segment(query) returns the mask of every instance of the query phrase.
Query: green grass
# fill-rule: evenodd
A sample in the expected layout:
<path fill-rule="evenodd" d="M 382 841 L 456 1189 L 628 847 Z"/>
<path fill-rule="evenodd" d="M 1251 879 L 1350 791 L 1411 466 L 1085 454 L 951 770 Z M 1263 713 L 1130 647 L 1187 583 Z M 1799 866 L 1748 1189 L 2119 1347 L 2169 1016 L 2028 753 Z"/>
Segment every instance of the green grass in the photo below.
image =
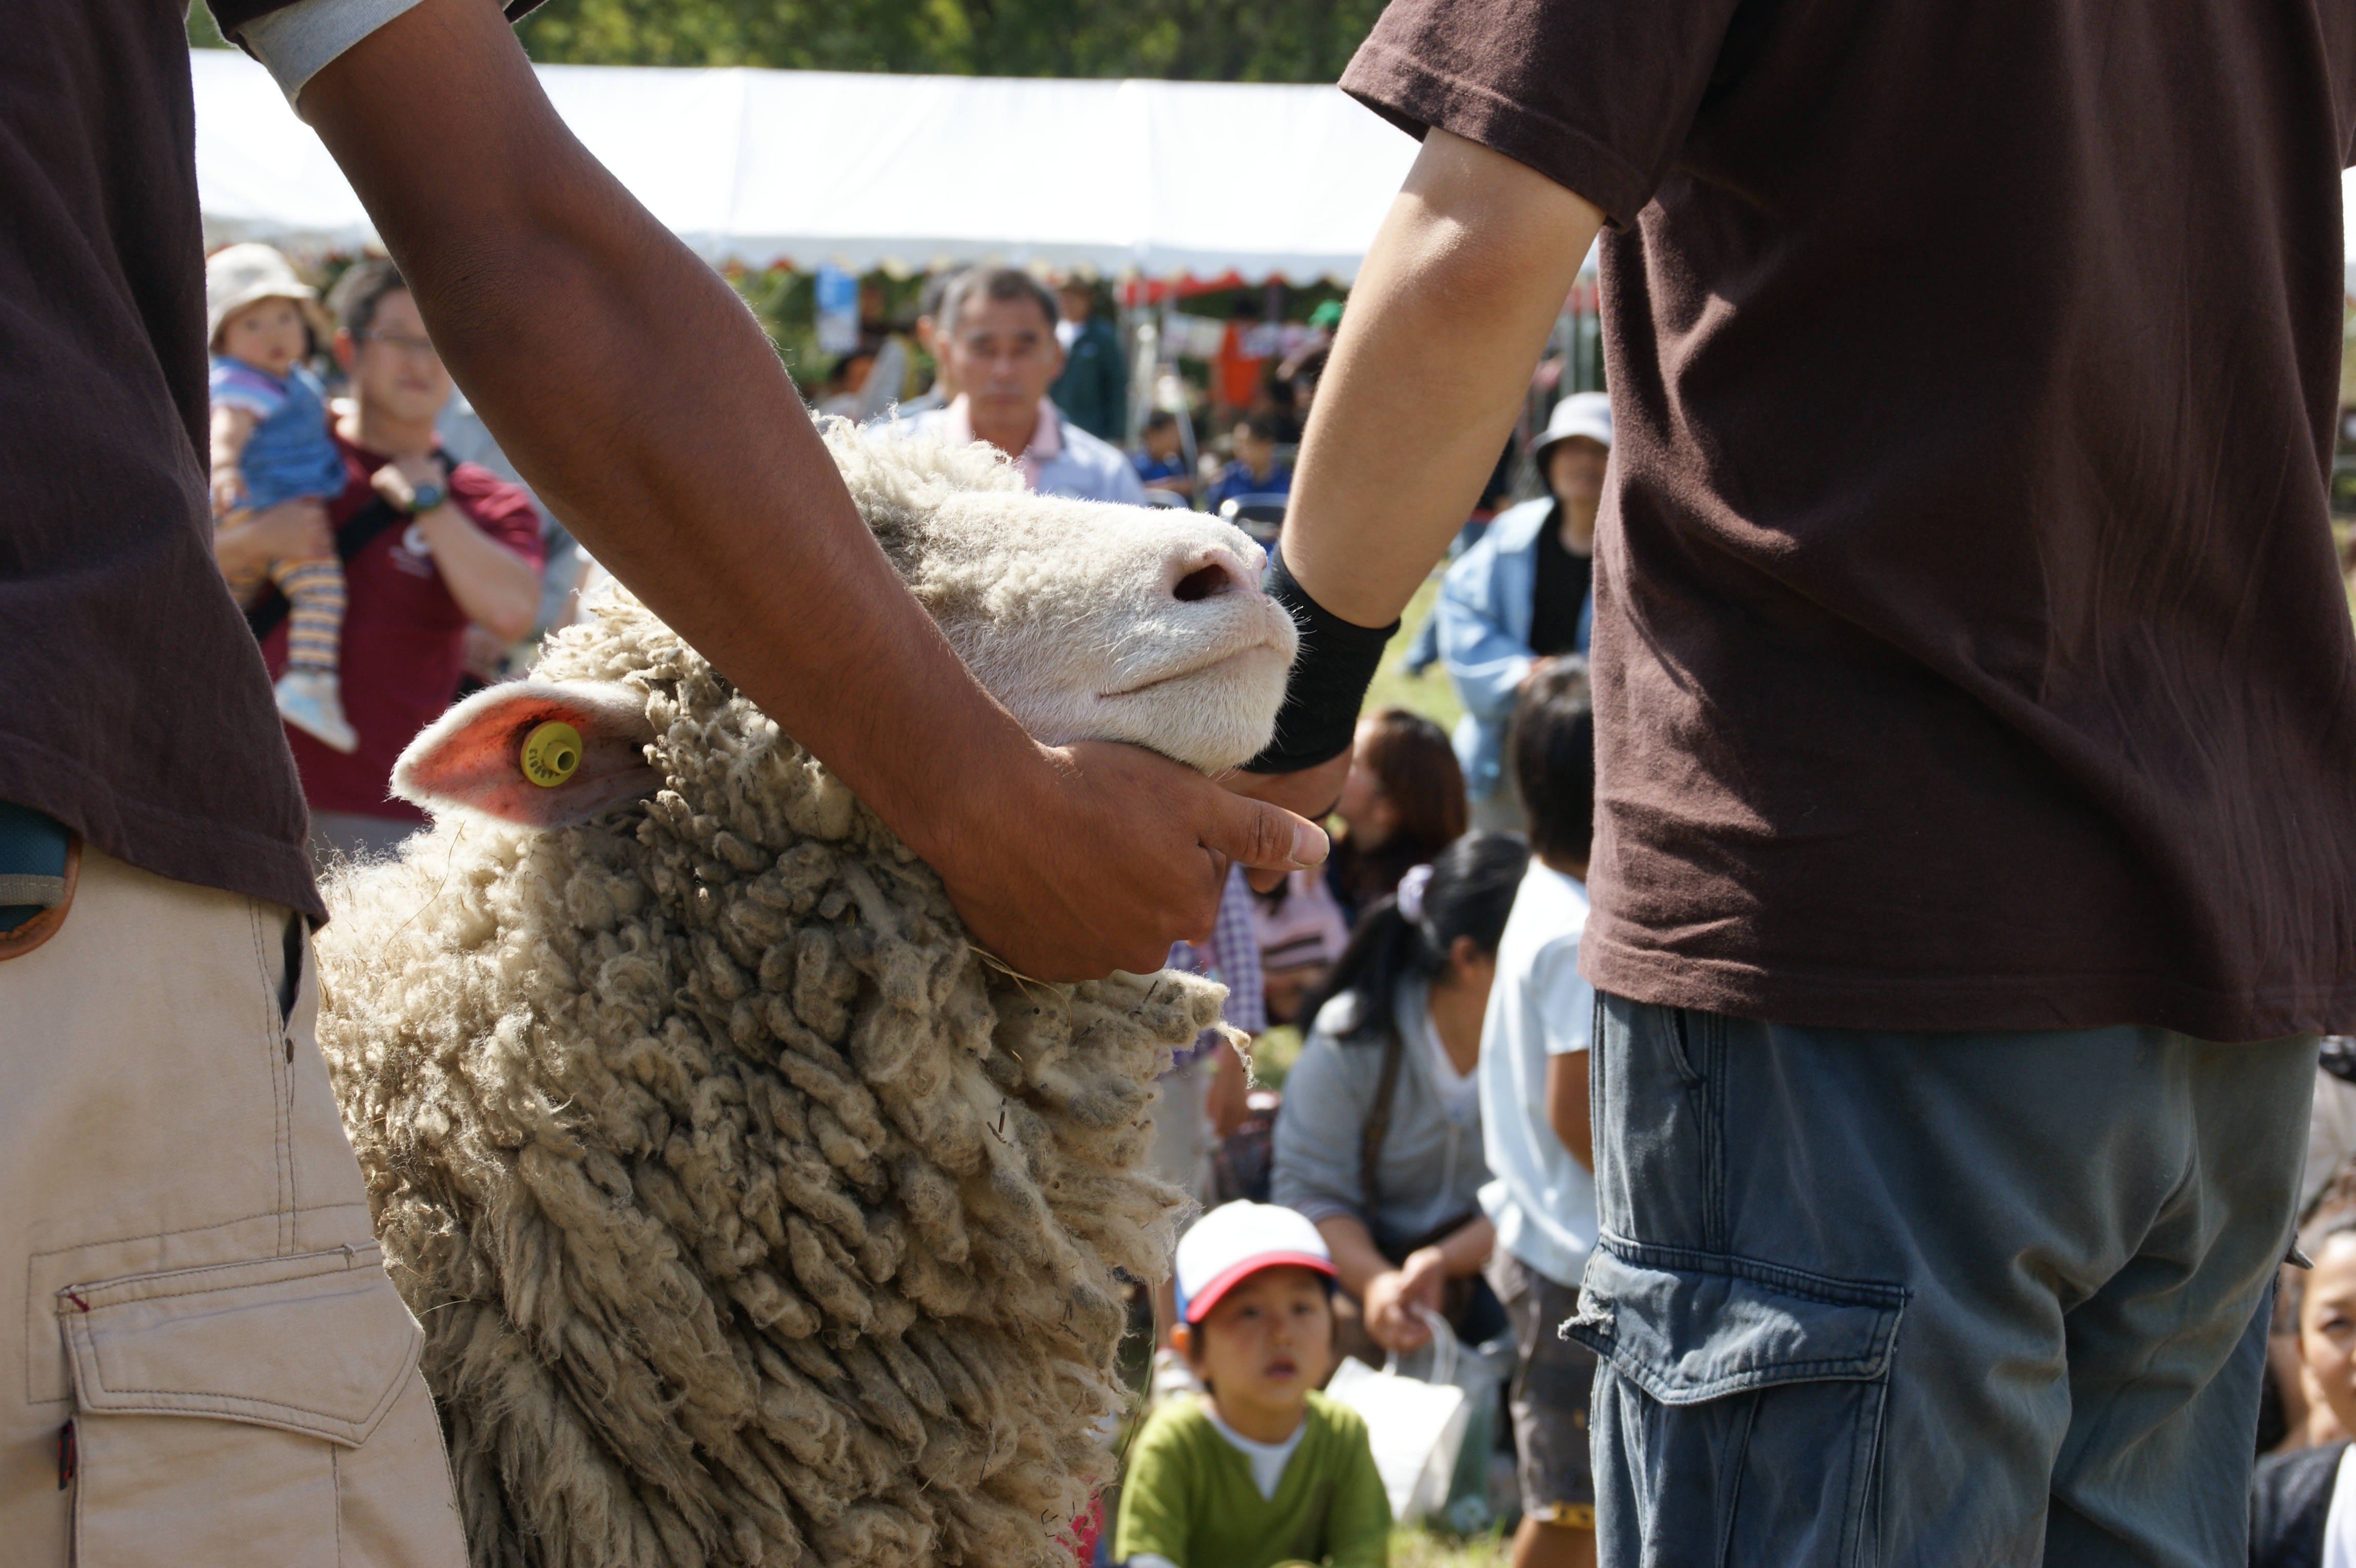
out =
<path fill-rule="evenodd" d="M 1253 1085 L 1280 1089 L 1291 1065 L 1297 1060 L 1303 1045 L 1302 1031 L 1294 1025 L 1276 1025 L 1268 1029 L 1254 1041 L 1252 1055 Z"/>
<path fill-rule="evenodd" d="M 1460 702 L 1443 670 L 1436 665 L 1420 676 L 1409 676 L 1403 668 L 1406 652 L 1418 630 L 1432 610 L 1438 596 L 1439 579 L 1435 575 L 1419 588 L 1403 614 L 1400 634 L 1392 639 L 1364 704 L 1368 711 L 1394 705 L 1407 708 L 1434 720 L 1444 730 L 1451 730 L 1462 713 Z"/>
<path fill-rule="evenodd" d="M 1390 1542 L 1388 1561 L 1390 1568 L 1507 1568 L 1511 1558 L 1511 1539 L 1496 1532 L 1462 1539 L 1432 1530 L 1402 1528 L 1395 1530 Z"/>

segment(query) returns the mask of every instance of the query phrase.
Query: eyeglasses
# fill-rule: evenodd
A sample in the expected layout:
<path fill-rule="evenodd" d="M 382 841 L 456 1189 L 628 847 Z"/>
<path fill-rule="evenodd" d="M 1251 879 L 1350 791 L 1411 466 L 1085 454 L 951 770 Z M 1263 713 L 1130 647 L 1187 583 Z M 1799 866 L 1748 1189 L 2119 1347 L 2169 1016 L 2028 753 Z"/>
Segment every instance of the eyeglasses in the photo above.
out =
<path fill-rule="evenodd" d="M 416 356 L 435 357 L 436 352 L 431 340 L 426 338 L 369 329 L 355 333 L 354 338 L 360 341 L 380 343 L 397 350 Z"/>

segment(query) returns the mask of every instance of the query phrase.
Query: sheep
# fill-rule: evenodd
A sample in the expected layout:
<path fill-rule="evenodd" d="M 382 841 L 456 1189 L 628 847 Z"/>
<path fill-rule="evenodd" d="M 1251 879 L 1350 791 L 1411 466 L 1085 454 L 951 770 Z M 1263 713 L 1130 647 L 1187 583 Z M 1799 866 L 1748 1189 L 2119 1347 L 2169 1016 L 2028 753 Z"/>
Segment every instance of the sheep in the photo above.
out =
<path fill-rule="evenodd" d="M 401 758 L 394 788 L 434 816 L 390 862 L 348 867 L 328 878 L 318 1030 L 392 1275 L 426 1332 L 423 1369 L 441 1409 L 472 1559 L 478 1568 L 686 1568 L 686 1564 L 1033 1564 L 1069 1559 L 1061 1537 L 1110 1466 L 1103 1434 L 1124 1401 L 1112 1361 L 1126 1320 L 1121 1280 L 1165 1273 L 1184 1195 L 1145 1172 L 1157 1073 L 1218 1014 L 1221 988 L 1178 972 L 1051 986 L 1009 972 L 970 944 L 936 875 L 828 771 L 646 608 L 619 590 L 550 642 L 530 677 L 475 695 L 423 733 Z M 1297 641 L 1292 622 L 1258 586 L 1261 553 L 1239 530 L 1205 517 L 1032 497 L 990 449 L 891 441 L 832 424 L 823 433 L 864 520 L 962 659 L 1035 736 L 1136 741 L 1206 771 L 1240 764 L 1267 741 Z"/>

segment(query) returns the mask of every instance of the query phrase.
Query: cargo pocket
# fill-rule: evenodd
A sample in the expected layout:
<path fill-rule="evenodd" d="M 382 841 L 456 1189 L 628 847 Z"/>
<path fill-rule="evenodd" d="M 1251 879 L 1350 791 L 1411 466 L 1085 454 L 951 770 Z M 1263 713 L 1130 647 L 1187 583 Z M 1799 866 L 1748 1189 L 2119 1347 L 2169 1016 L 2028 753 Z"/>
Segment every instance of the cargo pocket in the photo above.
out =
<path fill-rule="evenodd" d="M 364 1444 L 398 1400 L 416 1365 L 423 1337 L 384 1274 L 380 1249 L 370 1245 L 68 1286 L 56 1302 L 71 1369 L 75 1413 L 60 1443 L 60 1483 L 72 1485 L 75 1561 L 91 1568 L 126 1568 L 233 1561 L 305 1568 L 338 1563 L 338 1467 L 342 1455 Z"/>
<path fill-rule="evenodd" d="M 1614 1521 L 1613 1541 L 1634 1561 L 1677 1563 L 1869 1565 L 1875 1559 L 1881 1444 L 1891 1357 L 1907 1294 L 1901 1286 L 1826 1278 L 1743 1258 L 1607 1241 L 1589 1260 L 1580 1315 L 1567 1329 L 1600 1356 L 1591 1417 L 1599 1466 L 1619 1469 L 1618 1494 L 1634 1517 Z"/>

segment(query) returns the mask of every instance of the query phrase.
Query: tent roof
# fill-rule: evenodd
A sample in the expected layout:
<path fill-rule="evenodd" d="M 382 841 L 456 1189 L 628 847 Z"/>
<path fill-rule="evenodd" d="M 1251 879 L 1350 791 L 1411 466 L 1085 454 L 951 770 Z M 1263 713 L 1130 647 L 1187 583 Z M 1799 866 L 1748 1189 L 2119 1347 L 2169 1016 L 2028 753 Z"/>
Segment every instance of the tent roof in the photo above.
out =
<path fill-rule="evenodd" d="M 969 78 L 760 70 L 546 66 L 538 74 L 566 124 L 658 218 L 708 260 L 811 267 L 829 259 L 857 271 L 991 260 L 1158 276 L 1237 273 L 1248 280 L 1350 280 L 1413 158 L 1416 143 L 1329 86 Z M 208 243 L 255 238 L 298 248 L 355 248 L 375 237 L 363 209 L 316 135 L 294 117 L 266 72 L 237 50 L 194 50 L 198 169 Z"/>
<path fill-rule="evenodd" d="M 543 66 L 537 73 L 565 122 L 653 214 L 709 261 L 812 267 L 830 259 L 856 272 L 987 261 L 1157 276 L 1238 274 L 1248 281 L 1351 281 L 1414 156 L 1415 143 L 1330 86 L 1015 79 L 725 70 Z M 254 238 L 299 249 L 355 248 L 375 240 L 373 226 L 336 165 L 260 66 L 237 50 L 193 49 L 198 177 L 208 245 Z M 2356 226 L 2345 242 L 2349 293 L 2356 296 Z M 2343 177 L 2343 212 L 2356 212 L 2356 170 Z"/>

